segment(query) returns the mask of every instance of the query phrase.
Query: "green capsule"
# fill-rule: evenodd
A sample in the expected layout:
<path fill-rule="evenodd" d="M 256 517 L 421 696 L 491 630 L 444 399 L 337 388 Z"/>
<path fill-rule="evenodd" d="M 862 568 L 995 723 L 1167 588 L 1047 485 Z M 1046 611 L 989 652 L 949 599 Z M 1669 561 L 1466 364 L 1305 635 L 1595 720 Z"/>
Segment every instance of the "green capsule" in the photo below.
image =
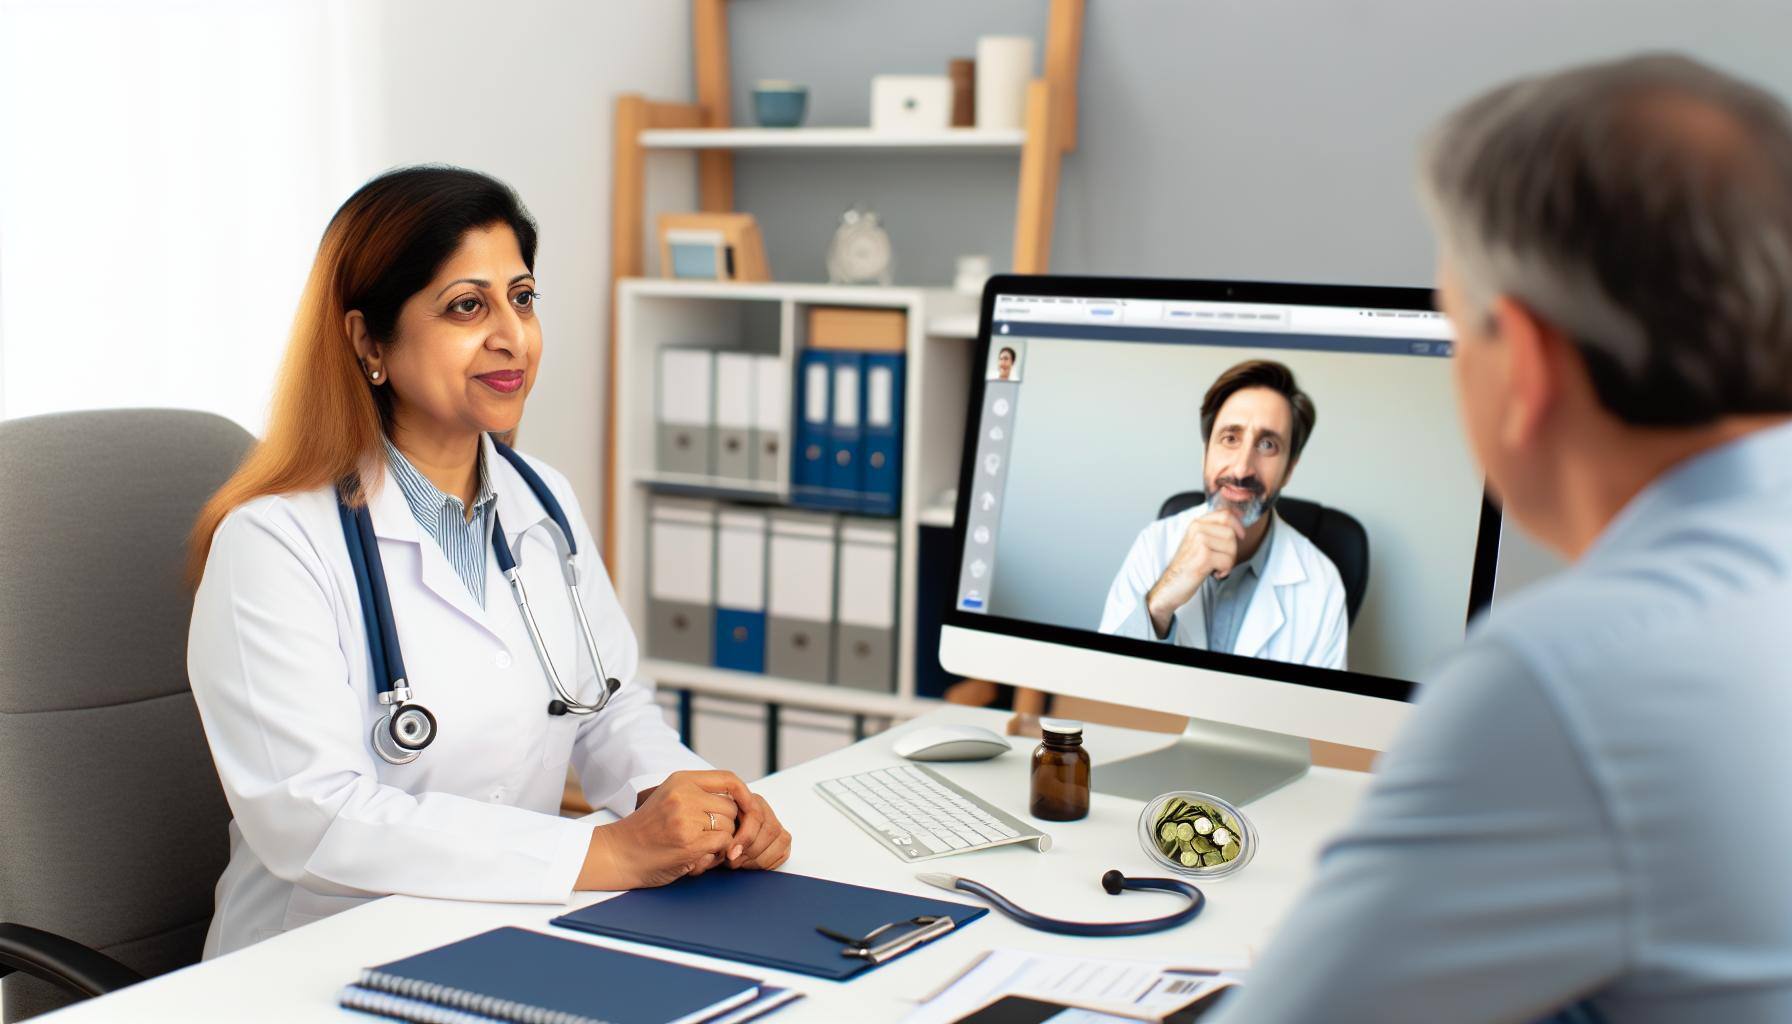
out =
<path fill-rule="evenodd" d="M 1181 853 L 1179 860 L 1186 867 L 1197 867 L 1201 862 L 1201 856 L 1190 849 Z"/>
<path fill-rule="evenodd" d="M 1225 845 L 1220 852 L 1224 860 L 1228 862 L 1235 860 L 1240 851 L 1240 845 L 1236 842 L 1232 842 Z"/>
<path fill-rule="evenodd" d="M 1194 827 L 1185 822 L 1175 826 L 1176 835 L 1178 839 L 1186 842 L 1194 838 L 1195 832 Z"/>
<path fill-rule="evenodd" d="M 1198 852 L 1204 854 L 1212 852 L 1219 848 L 1212 841 L 1205 837 L 1198 836 L 1193 839 L 1192 844 L 1193 848 Z"/>
<path fill-rule="evenodd" d="M 1166 841 L 1172 841 L 1177 838 L 1177 826 L 1170 822 L 1164 822 L 1159 831 L 1160 837 Z"/>
<path fill-rule="evenodd" d="M 1225 859 L 1221 853 L 1216 851 L 1205 853 L 1201 855 L 1201 861 L 1203 865 L 1208 867 L 1217 866 L 1224 863 Z"/>

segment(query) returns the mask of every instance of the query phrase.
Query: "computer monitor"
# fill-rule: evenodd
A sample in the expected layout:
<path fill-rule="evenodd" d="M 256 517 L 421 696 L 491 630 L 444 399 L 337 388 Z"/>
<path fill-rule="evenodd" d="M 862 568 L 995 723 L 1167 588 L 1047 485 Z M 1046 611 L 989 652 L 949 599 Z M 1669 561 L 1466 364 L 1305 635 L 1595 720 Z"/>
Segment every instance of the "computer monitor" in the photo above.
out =
<path fill-rule="evenodd" d="M 939 660 L 951 673 L 1192 717 L 1188 732 L 1164 751 L 1106 765 L 1096 756 L 1095 789 L 1138 798 L 1189 787 L 1244 802 L 1300 776 L 1309 765 L 1307 738 L 1385 749 L 1424 670 L 1461 643 L 1467 620 L 1491 598 L 1500 522 L 1458 426 L 1451 378 L 1451 334 L 1428 289 L 1002 275 L 985 288 L 957 502 L 955 595 L 944 615 Z"/>

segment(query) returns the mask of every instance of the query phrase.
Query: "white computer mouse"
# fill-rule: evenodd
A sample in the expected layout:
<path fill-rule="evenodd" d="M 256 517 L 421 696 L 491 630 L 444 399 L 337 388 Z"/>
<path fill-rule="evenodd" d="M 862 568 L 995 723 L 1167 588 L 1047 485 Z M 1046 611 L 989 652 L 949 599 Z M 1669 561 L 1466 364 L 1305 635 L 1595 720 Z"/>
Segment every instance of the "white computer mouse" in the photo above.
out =
<path fill-rule="evenodd" d="M 905 734 L 894 741 L 892 748 L 896 754 L 916 761 L 966 761 L 990 759 L 1009 752 L 1012 748 L 1007 738 L 988 729 L 967 725 L 941 725 L 920 728 Z"/>

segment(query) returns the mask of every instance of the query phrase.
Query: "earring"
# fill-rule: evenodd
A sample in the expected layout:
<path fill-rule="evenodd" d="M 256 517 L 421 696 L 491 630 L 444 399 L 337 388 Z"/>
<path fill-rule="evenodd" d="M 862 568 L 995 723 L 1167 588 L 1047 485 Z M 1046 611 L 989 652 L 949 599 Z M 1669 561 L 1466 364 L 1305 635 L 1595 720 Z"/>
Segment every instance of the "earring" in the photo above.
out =
<path fill-rule="evenodd" d="M 374 370 L 370 372 L 370 379 L 377 382 L 381 376 L 381 372 L 378 370 Z"/>

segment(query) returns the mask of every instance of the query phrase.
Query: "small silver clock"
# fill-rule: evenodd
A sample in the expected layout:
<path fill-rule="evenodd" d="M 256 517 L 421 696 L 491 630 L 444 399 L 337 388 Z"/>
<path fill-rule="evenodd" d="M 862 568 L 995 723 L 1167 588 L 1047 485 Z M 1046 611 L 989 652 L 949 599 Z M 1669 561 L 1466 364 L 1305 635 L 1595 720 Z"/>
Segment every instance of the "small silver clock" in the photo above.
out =
<path fill-rule="evenodd" d="M 871 284 L 888 285 L 892 283 L 893 252 L 889 237 L 882 227 L 875 212 L 855 207 L 843 215 L 841 224 L 834 235 L 827 255 L 827 265 L 830 284 Z"/>

